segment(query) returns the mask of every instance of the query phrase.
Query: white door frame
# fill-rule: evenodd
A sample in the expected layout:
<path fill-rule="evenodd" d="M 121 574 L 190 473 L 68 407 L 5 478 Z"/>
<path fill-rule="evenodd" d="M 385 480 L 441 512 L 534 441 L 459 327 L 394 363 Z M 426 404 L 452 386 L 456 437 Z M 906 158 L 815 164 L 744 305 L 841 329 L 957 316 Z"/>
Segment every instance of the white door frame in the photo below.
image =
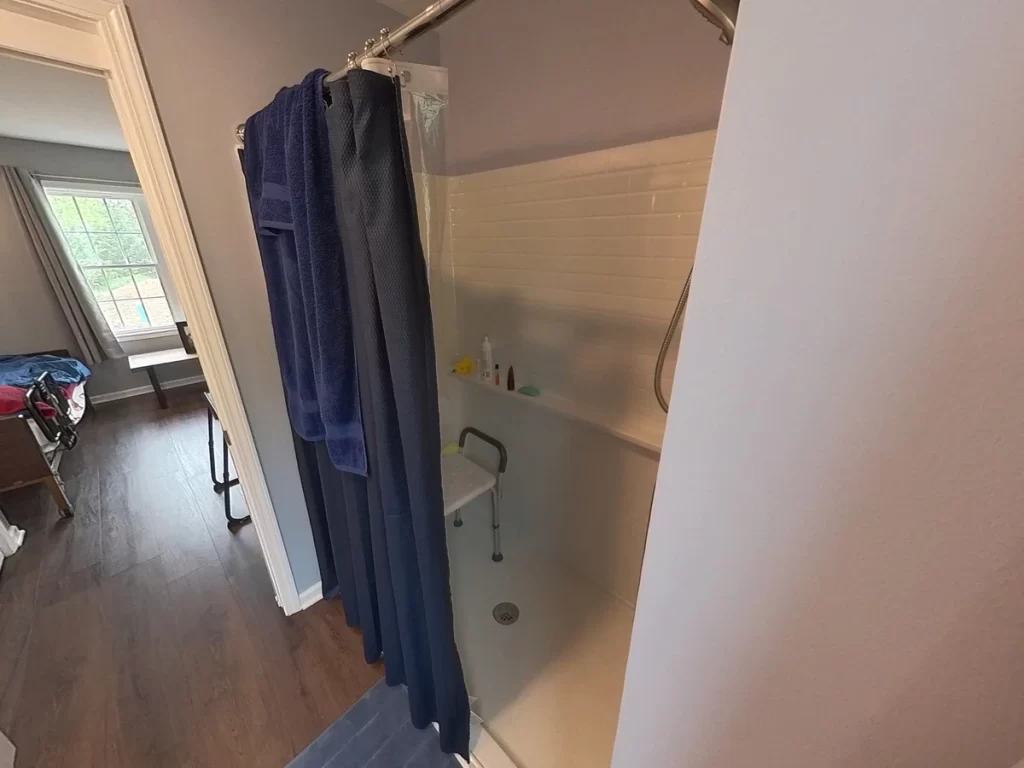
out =
<path fill-rule="evenodd" d="M 169 270 L 194 337 L 199 358 L 220 418 L 231 437 L 233 459 L 279 603 L 287 615 L 302 609 L 299 596 L 215 308 L 130 21 L 123 0 L 0 0 L 0 50 L 100 76 L 105 78 L 138 175 Z"/>

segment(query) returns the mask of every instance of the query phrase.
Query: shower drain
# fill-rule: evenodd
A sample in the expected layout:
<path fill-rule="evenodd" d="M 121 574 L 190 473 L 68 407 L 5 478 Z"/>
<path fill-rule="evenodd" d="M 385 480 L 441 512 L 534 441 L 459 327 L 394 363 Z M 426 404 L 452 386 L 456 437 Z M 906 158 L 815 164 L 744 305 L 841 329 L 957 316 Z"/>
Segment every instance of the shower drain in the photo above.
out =
<path fill-rule="evenodd" d="M 516 622 L 519 617 L 520 613 L 518 606 L 511 602 L 501 602 L 495 606 L 492 612 L 493 617 L 499 624 L 506 625 L 510 625 Z"/>

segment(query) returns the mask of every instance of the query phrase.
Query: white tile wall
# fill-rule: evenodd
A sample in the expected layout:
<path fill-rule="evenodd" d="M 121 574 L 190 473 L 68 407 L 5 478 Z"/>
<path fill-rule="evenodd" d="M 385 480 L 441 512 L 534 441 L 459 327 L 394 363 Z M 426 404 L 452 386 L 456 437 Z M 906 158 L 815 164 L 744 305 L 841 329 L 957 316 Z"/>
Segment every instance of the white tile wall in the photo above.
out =
<path fill-rule="evenodd" d="M 514 365 L 517 385 L 532 384 L 577 402 L 612 426 L 663 429 L 664 417 L 653 396 L 652 379 L 658 346 L 694 256 L 714 141 L 714 131 L 448 179 L 449 228 L 442 259 L 444 280 L 455 282 L 447 297 L 454 341 L 438 346 L 476 358 L 483 334 L 490 335 L 502 371 Z M 507 536 L 519 537 L 524 546 L 543 546 L 630 603 L 635 598 L 657 456 L 616 438 L 477 390 L 460 394 L 459 419 L 493 431 L 510 445 Z M 668 392 L 676 360 L 674 344 L 664 380 Z"/>

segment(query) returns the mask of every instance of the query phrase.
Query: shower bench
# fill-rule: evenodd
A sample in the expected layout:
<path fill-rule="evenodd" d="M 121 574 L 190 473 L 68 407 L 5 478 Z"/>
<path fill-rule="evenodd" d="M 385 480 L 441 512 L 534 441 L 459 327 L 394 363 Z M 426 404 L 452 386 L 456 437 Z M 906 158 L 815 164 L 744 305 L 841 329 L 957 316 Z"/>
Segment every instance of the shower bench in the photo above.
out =
<path fill-rule="evenodd" d="M 443 491 L 445 502 L 445 516 L 454 516 L 454 527 L 462 527 L 461 508 L 486 492 L 490 492 L 491 498 L 493 541 L 492 561 L 500 563 L 503 559 L 500 541 L 500 515 L 501 481 L 507 466 L 507 451 L 501 442 L 473 427 L 465 427 L 459 436 L 459 452 L 442 457 L 441 462 Z M 469 434 L 493 446 L 498 452 L 499 458 L 497 472 L 493 473 L 464 455 L 466 440 Z"/>

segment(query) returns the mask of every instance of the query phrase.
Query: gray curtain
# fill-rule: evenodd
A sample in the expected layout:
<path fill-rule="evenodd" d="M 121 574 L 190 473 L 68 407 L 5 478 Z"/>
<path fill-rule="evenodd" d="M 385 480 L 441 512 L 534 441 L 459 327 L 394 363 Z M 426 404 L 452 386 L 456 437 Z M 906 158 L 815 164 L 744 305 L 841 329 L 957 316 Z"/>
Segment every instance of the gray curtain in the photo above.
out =
<path fill-rule="evenodd" d="M 91 366 L 108 359 L 124 356 L 124 351 L 110 329 L 81 272 L 67 254 L 57 226 L 54 221 L 41 186 L 27 171 L 8 166 L 0 166 L 0 191 L 10 195 L 30 243 L 45 272 L 79 347 L 80 356 L 85 363 Z"/>

